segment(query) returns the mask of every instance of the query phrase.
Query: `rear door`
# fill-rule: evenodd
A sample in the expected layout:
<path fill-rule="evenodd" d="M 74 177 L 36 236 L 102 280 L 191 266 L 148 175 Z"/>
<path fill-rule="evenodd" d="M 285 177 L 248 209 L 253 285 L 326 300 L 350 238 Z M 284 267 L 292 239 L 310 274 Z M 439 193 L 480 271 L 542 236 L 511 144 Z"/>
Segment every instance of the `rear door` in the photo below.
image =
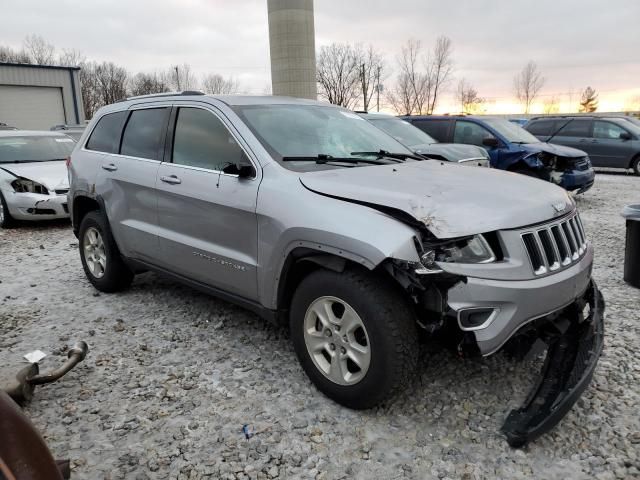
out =
<path fill-rule="evenodd" d="M 240 178 L 236 175 L 223 173 L 223 169 L 230 164 L 249 161 L 246 146 L 239 135 L 221 112 L 211 106 L 184 105 L 175 105 L 170 124 L 170 134 L 167 147 L 167 161 L 160 166 L 157 180 L 160 243 L 164 267 L 175 273 L 250 300 L 257 299 L 257 229 L 256 206 L 261 170 L 256 168 L 256 178 Z"/>
<path fill-rule="evenodd" d="M 624 168 L 628 168 L 632 152 L 632 141 L 629 139 L 621 139 L 619 135 L 631 133 L 619 125 L 605 120 L 594 120 L 593 127 L 593 137 L 590 154 L 593 165 L 605 167 Z"/>
<path fill-rule="evenodd" d="M 164 141 L 170 113 L 170 106 L 135 106 L 128 111 L 121 137 L 117 137 L 118 146 L 115 153 L 105 155 L 99 167 L 96 182 L 96 191 L 103 198 L 112 231 L 123 255 L 133 258 L 150 261 L 158 256 L 159 243 L 157 233 L 157 195 L 155 189 L 157 172 L 164 152 Z"/>

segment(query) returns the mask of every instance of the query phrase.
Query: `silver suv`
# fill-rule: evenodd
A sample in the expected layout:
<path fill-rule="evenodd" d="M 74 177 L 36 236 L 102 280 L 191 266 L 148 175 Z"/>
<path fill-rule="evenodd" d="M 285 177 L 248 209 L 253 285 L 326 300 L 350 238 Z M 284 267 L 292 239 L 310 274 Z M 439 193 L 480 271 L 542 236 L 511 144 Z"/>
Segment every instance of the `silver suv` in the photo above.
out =
<path fill-rule="evenodd" d="M 349 110 L 313 101 L 273 97 L 214 97 L 187 92 L 133 98 L 99 109 L 71 156 L 69 205 L 84 270 L 90 282 L 100 291 L 113 292 L 129 287 L 136 272 L 154 270 L 249 309 L 268 320 L 288 322 L 295 351 L 307 375 L 323 393 L 343 405 L 359 409 L 378 405 L 406 385 L 417 365 L 420 333 L 443 340 L 460 355 L 490 355 L 502 349 L 519 358 L 541 339 L 548 347 L 541 382 L 523 407 L 510 413 L 503 428 L 511 445 L 521 445 L 555 425 L 588 386 L 602 348 L 604 304 L 591 276 L 593 252 L 571 197 L 561 188 L 526 176 L 416 157 L 396 140 Z"/>

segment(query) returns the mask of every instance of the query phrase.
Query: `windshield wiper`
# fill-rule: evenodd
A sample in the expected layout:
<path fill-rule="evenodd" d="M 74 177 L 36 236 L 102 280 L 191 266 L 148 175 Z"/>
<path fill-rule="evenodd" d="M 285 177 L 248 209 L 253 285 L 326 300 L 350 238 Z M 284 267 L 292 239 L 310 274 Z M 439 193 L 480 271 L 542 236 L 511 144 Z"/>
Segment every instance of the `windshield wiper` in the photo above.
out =
<path fill-rule="evenodd" d="M 417 155 L 406 153 L 401 153 L 389 152 L 382 149 L 378 151 L 366 152 L 351 152 L 351 155 L 368 155 L 375 156 L 378 158 L 389 158 L 403 161 L 410 158 L 416 160 L 420 161 L 425 160 L 425 158 Z"/>
<path fill-rule="evenodd" d="M 349 157 L 334 157 L 330 155 L 322 154 L 315 156 L 287 156 L 282 158 L 282 161 L 286 162 L 295 161 L 301 161 L 314 162 L 318 164 L 326 164 L 330 162 L 345 163 L 358 164 L 358 163 L 381 164 L 385 164 L 378 159 L 365 159 Z"/>

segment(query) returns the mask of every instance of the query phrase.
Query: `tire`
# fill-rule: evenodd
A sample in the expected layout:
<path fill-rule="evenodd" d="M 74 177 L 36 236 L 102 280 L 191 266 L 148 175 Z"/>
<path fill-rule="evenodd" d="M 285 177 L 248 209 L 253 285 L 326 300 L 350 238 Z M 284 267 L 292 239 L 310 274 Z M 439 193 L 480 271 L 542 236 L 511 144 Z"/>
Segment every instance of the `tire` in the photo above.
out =
<path fill-rule="evenodd" d="M 631 169 L 632 167 L 633 172 L 636 176 L 640 176 L 640 156 L 637 156 L 632 162 Z"/>
<path fill-rule="evenodd" d="M 290 313 L 290 328 L 293 345 L 301 365 L 316 387 L 328 397 L 349 408 L 364 409 L 376 406 L 398 393 L 408 382 L 416 370 L 419 346 L 414 314 L 407 300 L 387 281 L 363 270 L 349 270 L 339 273 L 322 269 L 314 271 L 302 280 L 293 296 Z M 328 321 L 326 305 L 331 309 L 335 323 Z M 347 330 L 347 322 L 357 326 L 359 320 L 360 327 Z M 324 320 L 314 313 L 316 311 L 325 312 Z M 334 369 L 334 365 L 342 365 L 342 370 Z M 343 357 L 344 362 L 330 361 Z M 359 359 L 358 365 L 351 358 Z M 339 326 L 345 327 L 340 334 Z M 326 332 L 332 328 L 331 336 Z"/>
<path fill-rule="evenodd" d="M 91 211 L 82 219 L 79 230 L 79 248 L 82 265 L 88 279 L 95 288 L 103 292 L 110 293 L 124 290 L 128 288 L 132 282 L 134 275 L 124 262 L 113 238 L 106 218 L 98 211 Z"/>
<path fill-rule="evenodd" d="M 9 211 L 4 197 L 0 191 L 0 228 L 10 228 L 15 225 L 15 221 L 11 215 Z"/>

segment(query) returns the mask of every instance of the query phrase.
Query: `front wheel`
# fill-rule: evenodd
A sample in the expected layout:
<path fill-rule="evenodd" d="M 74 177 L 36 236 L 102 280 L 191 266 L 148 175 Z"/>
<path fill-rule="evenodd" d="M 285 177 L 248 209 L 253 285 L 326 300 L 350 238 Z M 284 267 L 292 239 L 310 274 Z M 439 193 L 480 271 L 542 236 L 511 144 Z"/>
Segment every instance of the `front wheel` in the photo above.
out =
<path fill-rule="evenodd" d="M 309 377 L 320 391 L 340 404 L 356 409 L 370 408 L 388 399 L 404 387 L 415 370 L 418 354 L 418 341 L 413 312 L 405 298 L 388 282 L 368 272 L 356 270 L 340 273 L 324 270 L 318 270 L 305 277 L 298 287 L 293 297 L 290 315 L 291 338 L 300 363 Z"/>
<path fill-rule="evenodd" d="M 640 156 L 639 156 L 637 157 L 636 157 L 632 164 L 633 173 L 637 176 L 640 176 Z"/>
<path fill-rule="evenodd" d="M 2 193 L 0 191 L 0 228 L 11 228 L 14 224 L 14 220 L 9 211 L 6 202 Z"/>

